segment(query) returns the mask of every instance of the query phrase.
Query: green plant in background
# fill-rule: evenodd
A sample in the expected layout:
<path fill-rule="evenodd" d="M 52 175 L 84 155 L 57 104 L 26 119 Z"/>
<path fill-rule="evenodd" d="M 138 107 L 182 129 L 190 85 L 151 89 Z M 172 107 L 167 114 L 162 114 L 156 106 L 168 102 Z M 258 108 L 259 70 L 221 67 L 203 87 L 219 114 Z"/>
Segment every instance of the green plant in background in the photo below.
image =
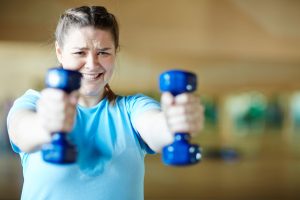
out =
<path fill-rule="evenodd" d="M 296 92 L 291 98 L 290 107 L 292 120 L 292 130 L 293 134 L 298 135 L 300 135 L 300 92 Z"/>
<path fill-rule="evenodd" d="M 265 112 L 266 124 L 266 128 L 269 130 L 281 130 L 283 127 L 283 125 L 285 114 L 284 112 L 282 103 L 280 101 L 280 97 L 277 95 L 272 96 L 269 101 Z"/>
<path fill-rule="evenodd" d="M 234 108 L 236 103 L 236 110 L 233 116 L 234 120 L 234 126 L 236 130 L 236 133 L 240 135 L 249 134 L 261 134 L 264 132 L 266 111 L 267 104 L 265 95 L 262 94 L 258 92 L 254 91 L 255 92 L 248 92 L 238 95 L 233 98 L 236 98 L 232 106 Z"/>
<path fill-rule="evenodd" d="M 205 116 L 205 127 L 204 131 L 210 133 L 217 133 L 218 129 L 218 106 L 216 98 L 209 96 L 203 96 L 201 99 L 202 103 L 205 108 L 204 116 Z"/>

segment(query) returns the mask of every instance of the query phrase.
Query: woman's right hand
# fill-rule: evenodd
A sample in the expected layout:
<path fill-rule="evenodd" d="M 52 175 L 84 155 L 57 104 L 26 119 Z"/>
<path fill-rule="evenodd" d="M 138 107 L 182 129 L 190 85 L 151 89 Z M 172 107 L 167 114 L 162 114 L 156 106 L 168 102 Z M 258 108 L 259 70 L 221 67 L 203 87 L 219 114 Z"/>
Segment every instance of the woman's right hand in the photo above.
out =
<path fill-rule="evenodd" d="M 78 101 L 79 94 L 78 91 L 75 91 L 70 94 L 68 94 L 61 90 L 51 88 L 47 88 L 41 91 L 41 96 L 37 103 L 37 113 L 39 121 L 41 125 L 46 131 L 50 133 L 59 132 L 71 132 L 75 118 L 76 112 L 76 105 Z"/>

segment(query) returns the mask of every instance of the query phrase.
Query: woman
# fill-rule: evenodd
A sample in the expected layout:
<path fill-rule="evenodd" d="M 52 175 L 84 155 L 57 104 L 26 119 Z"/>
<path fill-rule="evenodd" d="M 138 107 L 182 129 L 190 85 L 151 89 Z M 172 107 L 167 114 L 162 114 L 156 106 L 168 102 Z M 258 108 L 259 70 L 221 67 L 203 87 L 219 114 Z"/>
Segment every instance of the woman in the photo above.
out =
<path fill-rule="evenodd" d="M 130 200 L 143 199 L 144 159 L 145 153 L 158 152 L 166 145 L 173 141 L 173 132 L 197 132 L 202 129 L 203 115 L 203 108 L 199 103 L 199 99 L 191 94 L 184 94 L 174 97 L 168 93 L 163 94 L 161 102 L 163 108 L 154 100 L 141 94 L 129 96 L 118 96 L 113 93 L 108 84 L 114 71 L 116 57 L 119 46 L 119 33 L 118 24 L 114 16 L 103 7 L 91 6 L 68 9 L 61 17 L 57 26 L 55 47 L 58 60 L 65 69 L 76 70 L 82 74 L 81 87 L 79 91 L 67 94 L 60 90 L 47 88 L 39 92 L 29 89 L 23 96 L 16 100 L 8 116 L 9 135 L 14 150 L 20 154 L 23 166 L 24 180 L 22 199 L 115 199 Z M 59 131 L 69 132 L 69 136 L 78 149 L 78 159 L 75 165 L 55 165 L 44 162 L 41 157 L 41 145 L 51 142 L 51 133 Z"/>

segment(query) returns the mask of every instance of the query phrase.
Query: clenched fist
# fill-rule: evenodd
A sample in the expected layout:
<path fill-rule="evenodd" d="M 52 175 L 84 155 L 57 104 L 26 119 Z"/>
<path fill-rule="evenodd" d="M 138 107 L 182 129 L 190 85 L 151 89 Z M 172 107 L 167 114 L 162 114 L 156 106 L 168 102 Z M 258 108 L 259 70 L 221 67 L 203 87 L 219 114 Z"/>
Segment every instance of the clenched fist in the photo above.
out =
<path fill-rule="evenodd" d="M 168 92 L 162 93 L 161 102 L 162 108 L 166 118 L 167 123 L 169 128 L 172 133 L 179 133 L 177 132 L 194 134 L 197 133 L 203 129 L 204 119 L 204 108 L 200 102 L 200 98 L 191 93 L 184 93 L 176 96 L 172 96 L 172 94 Z"/>
<path fill-rule="evenodd" d="M 37 111 L 39 122 L 41 123 L 42 127 L 50 133 L 59 132 L 57 131 L 64 132 L 69 132 L 72 130 L 75 117 L 76 113 L 76 105 L 78 101 L 79 94 L 77 90 L 69 94 L 66 93 L 58 89 L 46 88 L 41 92 L 41 96 L 37 103 Z"/>

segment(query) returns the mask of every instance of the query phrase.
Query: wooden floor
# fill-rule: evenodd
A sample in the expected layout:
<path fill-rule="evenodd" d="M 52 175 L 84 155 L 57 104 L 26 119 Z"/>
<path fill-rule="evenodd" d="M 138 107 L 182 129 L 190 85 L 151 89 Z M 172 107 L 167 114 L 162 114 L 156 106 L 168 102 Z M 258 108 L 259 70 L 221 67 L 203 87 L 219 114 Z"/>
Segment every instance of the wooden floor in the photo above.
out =
<path fill-rule="evenodd" d="M 205 156 L 201 163 L 191 167 L 177 168 L 165 166 L 161 163 L 159 156 L 148 156 L 145 183 L 145 200 L 166 200 L 170 199 L 187 200 L 201 200 L 199 199 L 210 200 L 289 200 L 300 199 L 300 142 L 299 138 L 284 140 L 281 136 L 267 135 L 264 137 L 253 137 L 235 141 L 235 145 L 240 158 L 229 161 L 220 158 Z M 203 152 L 208 151 L 210 147 L 204 147 Z"/>
<path fill-rule="evenodd" d="M 300 199 L 300 160 L 292 160 L 283 162 L 279 160 L 245 160 L 229 163 L 218 160 L 207 160 L 196 166 L 188 168 L 178 168 L 162 167 L 158 161 L 149 161 L 145 187 L 145 200 L 165 200 L 169 199 L 192 200 L 201 199 L 222 200 L 226 199 L 247 200 L 251 200 L 255 199 L 262 200 L 270 199 L 271 200 Z"/>
<path fill-rule="evenodd" d="M 269 142 L 269 140 L 264 141 L 259 144 L 263 146 L 256 150 L 256 154 L 252 154 L 248 155 L 241 153 L 239 159 L 232 161 L 226 161 L 216 158 L 205 157 L 201 163 L 195 166 L 182 168 L 165 166 L 160 160 L 160 155 L 147 156 L 146 163 L 145 192 L 145 200 L 166 200 L 170 199 L 187 200 L 196 200 L 200 199 L 217 200 L 256 200 L 273 200 L 300 199 L 300 153 L 292 148 L 287 148 L 278 141 Z M 0 153 L 0 200 L 20 199 L 21 183 L 22 179 L 20 163 L 17 155 Z M 296 143 L 300 144 L 300 141 Z"/>

